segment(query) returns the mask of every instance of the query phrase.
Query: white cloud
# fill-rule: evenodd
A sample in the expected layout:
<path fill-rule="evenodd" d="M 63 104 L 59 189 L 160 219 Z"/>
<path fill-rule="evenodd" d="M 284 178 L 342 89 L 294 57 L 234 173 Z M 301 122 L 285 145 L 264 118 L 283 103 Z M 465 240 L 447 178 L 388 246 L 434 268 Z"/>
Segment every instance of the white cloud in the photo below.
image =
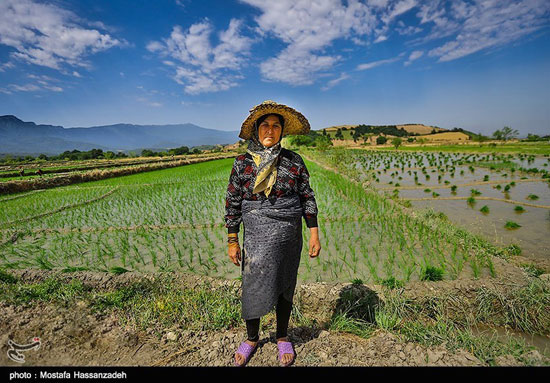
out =
<path fill-rule="evenodd" d="M 240 0 L 260 10 L 261 14 L 255 18 L 260 35 L 274 37 L 288 45 L 275 57 L 260 63 L 261 72 L 265 80 L 279 81 L 294 85 L 303 85 L 312 84 L 323 71 L 329 70 L 342 59 L 338 54 L 328 55 L 322 51 L 331 46 L 336 39 L 349 38 L 356 42 L 362 41 L 357 37 L 372 33 L 376 23 L 376 19 L 369 6 L 356 0 L 349 0 L 345 6 L 341 1 L 325 0 L 312 1 L 306 0 L 281 0 L 268 2 L 259 0 Z"/>
<path fill-rule="evenodd" d="M 455 35 L 457 36 L 435 48 L 431 49 L 427 54 L 431 57 L 438 57 L 439 62 L 451 61 L 485 49 L 499 47 L 515 41 L 548 25 L 548 21 L 550 17 L 550 2 L 544 0 L 502 1 L 488 1 L 476 0 L 472 3 L 459 0 L 447 4 L 446 8 L 424 5 L 418 15 L 421 19 L 421 23 L 433 22 L 434 25 L 430 34 L 423 42 Z"/>
<path fill-rule="evenodd" d="M 181 7 L 184 8 L 186 7 L 185 0 L 175 0 L 176 4 Z"/>
<path fill-rule="evenodd" d="M 39 89 L 41 88 L 34 84 L 16 85 L 18 84 L 11 84 L 7 86 L 14 91 L 25 92 L 31 92 L 41 90 Z"/>
<path fill-rule="evenodd" d="M 316 55 L 310 52 L 301 51 L 290 45 L 276 57 L 272 59 L 267 60 L 260 65 L 261 72 L 264 78 L 269 81 L 279 81 L 294 85 L 308 85 L 313 83 L 315 79 L 315 75 L 323 71 L 330 69 L 340 60 L 341 56 Z"/>
<path fill-rule="evenodd" d="M 154 107 L 156 108 L 161 107 L 164 105 L 161 103 L 156 101 L 152 101 L 148 98 L 139 96 L 141 97 L 136 97 L 136 100 L 139 102 L 144 104 L 148 106 Z"/>
<path fill-rule="evenodd" d="M 179 26 L 174 26 L 170 36 L 161 42 L 155 41 L 149 43 L 146 49 L 163 57 L 168 56 L 174 60 L 164 60 L 163 64 L 175 68 L 174 80 L 183 85 L 186 93 L 195 94 L 225 90 L 238 85 L 237 80 L 243 77 L 236 73 L 244 66 L 252 44 L 254 40 L 240 33 L 242 21 L 235 19 L 231 19 L 227 30 L 221 31 L 218 35 L 219 43 L 213 47 L 210 42 L 210 37 L 213 31 L 213 27 L 207 18 L 203 21 L 192 25 L 185 31 Z"/>
<path fill-rule="evenodd" d="M 387 24 L 392 20 L 401 15 L 407 12 L 411 9 L 417 5 L 416 0 L 401 0 L 393 4 L 389 7 L 389 11 L 381 18 Z"/>
<path fill-rule="evenodd" d="M 423 29 L 417 26 L 413 26 L 413 25 L 406 26 L 404 22 L 401 20 L 399 20 L 395 29 L 400 35 L 411 35 L 416 34 L 422 32 Z"/>
<path fill-rule="evenodd" d="M 392 63 L 399 60 L 403 55 L 404 54 L 400 54 L 400 55 L 394 58 L 381 60 L 376 61 L 367 63 L 361 64 L 356 67 L 356 70 L 366 70 L 374 68 L 381 65 Z"/>
<path fill-rule="evenodd" d="M 324 92 L 325 91 L 330 89 L 339 83 L 345 80 L 350 78 L 350 76 L 349 75 L 345 73 L 341 73 L 341 75 L 337 78 L 330 81 L 325 86 L 321 88 Z"/>
<path fill-rule="evenodd" d="M 414 61 L 421 57 L 424 53 L 423 51 L 419 50 L 414 50 L 410 55 L 407 61 L 405 63 L 404 61 L 404 66 L 408 66 L 409 65 Z"/>
<path fill-rule="evenodd" d="M 8 62 L 0 64 L 0 72 L 4 72 L 6 69 L 10 69 L 15 67 L 15 65 L 14 64 L 10 62 Z"/>
<path fill-rule="evenodd" d="M 85 22 L 72 12 L 51 4 L 41 3 L 31 0 L 1 0 L 0 5 L 0 44 L 6 45 L 15 49 L 9 56 L 26 62 L 59 70 L 65 65 L 89 68 L 90 64 L 85 58 L 90 55 L 126 43 L 105 33 L 78 25 Z"/>
<path fill-rule="evenodd" d="M 46 75 L 42 75 L 28 74 L 26 77 L 34 81 L 32 82 L 21 85 L 19 84 L 11 84 L 7 85 L 7 88 L 3 88 L 2 92 L 5 93 L 10 94 L 14 92 L 35 92 L 46 91 L 61 92 L 65 89 L 58 85 L 59 80 Z"/>

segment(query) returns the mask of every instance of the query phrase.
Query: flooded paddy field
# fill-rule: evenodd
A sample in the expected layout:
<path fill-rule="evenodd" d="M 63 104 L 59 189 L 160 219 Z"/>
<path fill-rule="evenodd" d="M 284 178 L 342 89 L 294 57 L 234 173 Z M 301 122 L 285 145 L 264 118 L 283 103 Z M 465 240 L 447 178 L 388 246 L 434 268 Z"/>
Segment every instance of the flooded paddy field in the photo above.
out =
<path fill-rule="evenodd" d="M 368 188 L 372 188 L 381 194 L 422 211 L 442 213 L 456 225 L 486 238 L 497 246 L 519 245 L 523 256 L 550 261 L 550 174 L 548 170 L 550 159 L 546 156 L 515 154 L 496 154 L 388 151 L 344 150 L 328 150 L 321 159 L 333 164 Z"/>
<path fill-rule="evenodd" d="M 1 198 L 2 212 L 0 216 L 0 265 L 5 268 L 32 268 L 123 272 L 128 271 L 186 271 L 203 275 L 232 279 L 240 277 L 240 268 L 232 264 L 228 258 L 226 240 L 227 230 L 224 226 L 225 194 L 233 160 L 226 159 L 91 182 Z M 313 260 L 308 257 L 309 229 L 303 224 L 303 245 L 299 276 L 300 281 L 333 281 L 346 282 L 357 280 L 366 282 L 435 280 L 491 276 L 497 273 L 490 256 L 497 250 L 482 240 L 447 227 L 439 227 L 427 217 L 412 217 L 406 214 L 388 198 L 355 184 L 341 175 L 308 161 L 311 185 L 315 193 L 319 211 L 319 228 L 323 255 Z M 241 243 L 244 230 L 239 233 Z"/>

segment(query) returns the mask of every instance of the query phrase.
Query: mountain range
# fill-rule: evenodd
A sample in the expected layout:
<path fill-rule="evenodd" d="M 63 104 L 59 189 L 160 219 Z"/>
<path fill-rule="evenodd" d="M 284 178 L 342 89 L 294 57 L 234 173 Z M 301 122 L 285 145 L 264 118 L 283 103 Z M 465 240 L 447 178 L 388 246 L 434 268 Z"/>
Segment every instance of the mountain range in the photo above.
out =
<path fill-rule="evenodd" d="M 157 150 L 164 150 L 183 146 L 192 147 L 201 145 L 232 144 L 239 140 L 238 136 L 239 131 L 225 131 L 203 128 L 193 124 L 148 125 L 118 124 L 102 126 L 65 128 L 61 126 L 38 124 L 31 122 L 25 122 L 12 115 L 0 116 L 0 153 L 18 155 L 38 155 L 42 153 L 48 155 L 56 155 L 65 151 L 79 150 L 86 151 L 96 148 L 105 151 L 111 150 L 115 152 L 146 149 Z"/>

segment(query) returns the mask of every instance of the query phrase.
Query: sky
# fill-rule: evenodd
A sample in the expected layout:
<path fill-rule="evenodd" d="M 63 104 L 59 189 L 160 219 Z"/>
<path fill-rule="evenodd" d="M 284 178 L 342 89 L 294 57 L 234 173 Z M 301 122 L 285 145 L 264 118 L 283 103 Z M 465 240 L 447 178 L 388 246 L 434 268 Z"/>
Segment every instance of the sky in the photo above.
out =
<path fill-rule="evenodd" d="M 202 127 L 223 130 L 238 130 L 252 107 L 268 99 L 294 107 L 308 118 L 313 129 L 346 124 L 370 124 L 377 125 L 419 123 L 450 129 L 457 127 L 487 135 L 508 125 L 521 133 L 550 134 L 550 0 L 427 0 L 279 0 L 275 1 L 245 0 L 194 1 L 188 0 L 127 1 L 111 0 L 0 0 L 0 115 L 12 114 L 25 121 L 69 127 L 86 127 L 122 123 L 145 124 L 169 124 L 192 123 Z"/>

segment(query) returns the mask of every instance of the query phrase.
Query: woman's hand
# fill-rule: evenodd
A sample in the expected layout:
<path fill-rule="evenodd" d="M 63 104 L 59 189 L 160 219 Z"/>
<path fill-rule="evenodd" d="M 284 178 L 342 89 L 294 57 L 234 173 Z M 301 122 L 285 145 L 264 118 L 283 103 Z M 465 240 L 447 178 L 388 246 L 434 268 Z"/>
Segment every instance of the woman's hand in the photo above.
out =
<path fill-rule="evenodd" d="M 310 232 L 309 247 L 309 254 L 310 258 L 314 258 L 318 256 L 320 252 L 321 248 L 321 246 L 318 234 L 318 227 L 312 227 L 314 228 L 310 228 Z"/>
<path fill-rule="evenodd" d="M 235 243 L 228 243 L 228 253 L 231 260 L 236 266 L 240 266 L 241 256 L 241 250 L 238 242 L 233 242 Z M 234 237 L 232 236 L 238 237 L 235 235 L 230 235 L 230 237 Z"/>

